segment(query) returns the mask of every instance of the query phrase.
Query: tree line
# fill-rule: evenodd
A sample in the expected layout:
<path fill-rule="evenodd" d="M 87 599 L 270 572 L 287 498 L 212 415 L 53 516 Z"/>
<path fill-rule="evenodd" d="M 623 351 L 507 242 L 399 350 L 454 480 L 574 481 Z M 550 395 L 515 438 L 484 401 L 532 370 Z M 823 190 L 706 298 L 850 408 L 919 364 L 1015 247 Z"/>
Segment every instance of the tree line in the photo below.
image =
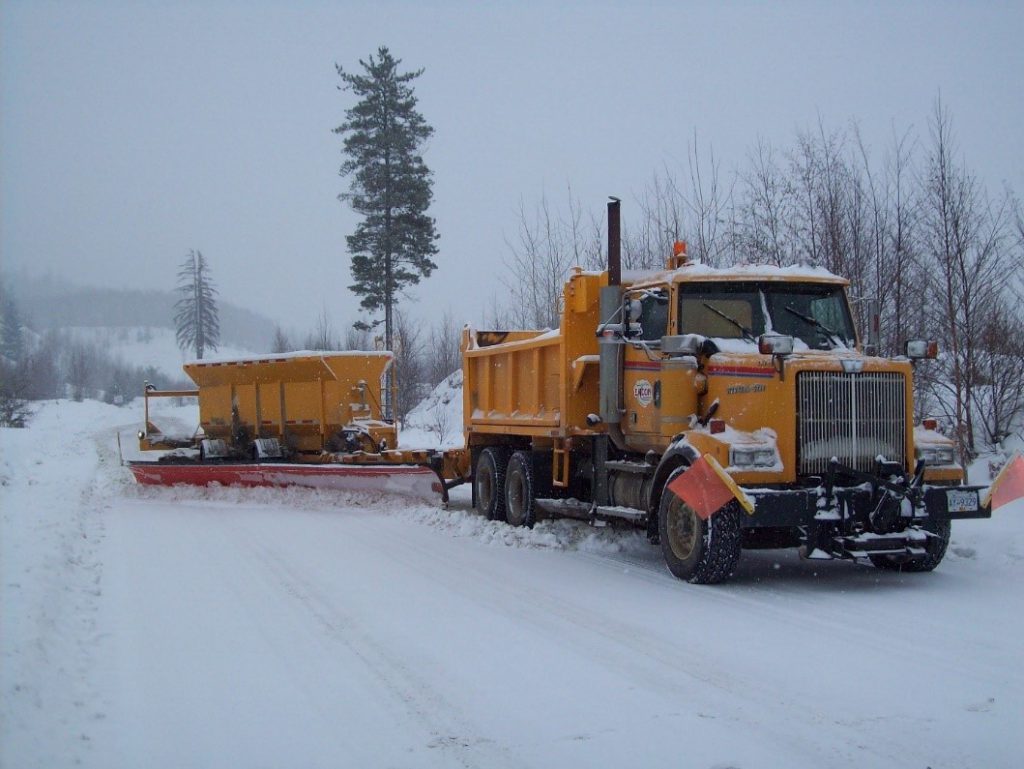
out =
<path fill-rule="evenodd" d="M 8 286 L 3 285 L 0 291 L 0 426 L 24 427 L 32 413 L 31 402 L 59 398 L 69 398 L 79 401 L 90 398 L 118 404 L 131 401 L 141 390 L 144 381 L 165 381 L 166 377 L 153 367 L 132 365 L 111 354 L 107 346 L 63 329 L 35 330 Z M 136 336 L 135 341 L 144 341 L 153 331 L 149 328 L 121 329 L 119 333 Z M 183 375 L 179 380 L 165 383 L 172 387 L 185 387 Z"/>

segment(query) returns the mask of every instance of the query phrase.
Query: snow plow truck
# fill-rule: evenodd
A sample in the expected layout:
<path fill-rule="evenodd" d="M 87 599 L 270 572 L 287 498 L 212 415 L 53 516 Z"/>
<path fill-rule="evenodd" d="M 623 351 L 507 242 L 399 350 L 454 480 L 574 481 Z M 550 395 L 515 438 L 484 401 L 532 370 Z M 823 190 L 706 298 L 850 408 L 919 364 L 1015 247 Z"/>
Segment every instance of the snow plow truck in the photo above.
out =
<path fill-rule="evenodd" d="M 854 326 L 846 293 L 848 281 L 819 268 L 752 266 L 716 269 L 688 261 L 681 243 L 663 270 L 624 274 L 620 267 L 619 203 L 609 203 L 608 268 L 600 272 L 573 271 L 564 289 L 560 329 L 552 331 L 462 331 L 464 448 L 442 451 L 390 452 L 371 440 L 333 452 L 325 443 L 302 460 L 336 466 L 339 473 L 373 467 L 383 478 L 415 468 L 432 473 L 431 487 L 444 497 L 453 485 L 471 481 L 473 505 L 488 518 L 528 527 L 543 517 L 572 517 L 596 523 L 624 522 L 644 529 L 675 576 L 693 583 L 718 583 L 730 577 L 743 549 L 797 547 L 806 558 L 865 560 L 884 570 L 931 571 L 948 549 L 952 519 L 991 517 L 979 487 L 967 486 L 952 443 L 930 420 L 914 425 L 913 373 L 919 361 L 936 355 L 934 342 L 909 340 L 903 356 L 891 359 L 866 354 Z M 224 451 L 250 451 L 249 471 L 265 460 L 249 440 Z M 284 425 L 277 444 L 285 454 L 294 442 Z M 338 441 L 360 429 L 351 423 L 337 431 Z M 196 464 L 226 462 L 207 453 Z"/>

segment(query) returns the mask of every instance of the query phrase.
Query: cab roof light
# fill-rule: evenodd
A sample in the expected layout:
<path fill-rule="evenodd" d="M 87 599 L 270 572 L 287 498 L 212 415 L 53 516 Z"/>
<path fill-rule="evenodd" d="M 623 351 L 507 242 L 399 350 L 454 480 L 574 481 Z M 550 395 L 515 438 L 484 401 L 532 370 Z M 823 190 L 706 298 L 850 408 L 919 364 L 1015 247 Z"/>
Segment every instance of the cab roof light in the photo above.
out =
<path fill-rule="evenodd" d="M 905 356 L 913 360 L 922 359 L 935 359 L 938 355 L 938 344 L 936 340 L 911 340 L 906 342 L 905 347 Z"/>

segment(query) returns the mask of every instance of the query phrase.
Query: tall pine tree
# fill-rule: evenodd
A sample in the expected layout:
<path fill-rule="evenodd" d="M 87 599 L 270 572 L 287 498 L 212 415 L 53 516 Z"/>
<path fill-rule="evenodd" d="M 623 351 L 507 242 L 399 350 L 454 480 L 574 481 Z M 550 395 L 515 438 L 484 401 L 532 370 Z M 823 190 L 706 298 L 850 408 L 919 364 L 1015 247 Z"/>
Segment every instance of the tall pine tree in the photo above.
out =
<path fill-rule="evenodd" d="M 339 175 L 350 178 L 350 190 L 338 196 L 364 218 L 346 239 L 352 259 L 353 292 L 362 297 L 361 306 L 372 312 L 384 309 L 385 345 L 393 350 L 394 310 L 403 287 L 417 284 L 421 277 L 428 277 L 437 266 L 430 258 L 437 253 L 435 222 L 427 213 L 432 199 L 432 177 L 420 154 L 420 147 L 434 132 L 416 108 L 417 101 L 411 84 L 424 70 L 402 73 L 397 70 L 402 60 L 394 59 L 386 47 L 380 47 L 375 57 L 359 62 L 364 72 L 355 75 L 336 65 L 337 71 L 344 83 L 338 90 L 351 90 L 360 100 L 345 113 L 346 121 L 333 131 L 344 137 L 344 159 Z"/>
<path fill-rule="evenodd" d="M 196 359 L 202 359 L 206 350 L 216 350 L 220 340 L 219 318 L 216 300 L 217 291 L 212 285 L 209 268 L 204 257 L 199 250 L 191 250 L 181 265 L 178 274 L 179 283 L 176 290 L 182 295 L 175 305 L 175 322 L 178 346 L 183 350 L 191 349 L 195 351 Z"/>

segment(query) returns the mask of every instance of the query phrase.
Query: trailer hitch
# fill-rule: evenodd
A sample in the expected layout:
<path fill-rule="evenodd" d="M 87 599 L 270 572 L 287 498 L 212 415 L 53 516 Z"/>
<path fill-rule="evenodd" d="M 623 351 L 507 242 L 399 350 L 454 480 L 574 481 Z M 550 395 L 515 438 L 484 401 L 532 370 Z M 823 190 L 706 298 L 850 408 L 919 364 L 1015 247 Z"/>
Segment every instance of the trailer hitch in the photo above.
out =
<path fill-rule="evenodd" d="M 867 517 L 874 532 L 882 534 L 900 531 L 905 527 L 906 519 L 918 517 L 914 513 L 923 506 L 923 483 L 925 464 L 923 458 L 917 461 L 913 474 L 908 477 L 900 464 L 879 458 L 876 462 L 875 473 L 868 473 L 846 466 L 834 459 L 830 464 L 826 488 L 828 497 L 833 498 L 836 477 L 840 475 L 870 484 L 875 507 Z M 909 506 L 909 515 L 903 514 Z"/>

